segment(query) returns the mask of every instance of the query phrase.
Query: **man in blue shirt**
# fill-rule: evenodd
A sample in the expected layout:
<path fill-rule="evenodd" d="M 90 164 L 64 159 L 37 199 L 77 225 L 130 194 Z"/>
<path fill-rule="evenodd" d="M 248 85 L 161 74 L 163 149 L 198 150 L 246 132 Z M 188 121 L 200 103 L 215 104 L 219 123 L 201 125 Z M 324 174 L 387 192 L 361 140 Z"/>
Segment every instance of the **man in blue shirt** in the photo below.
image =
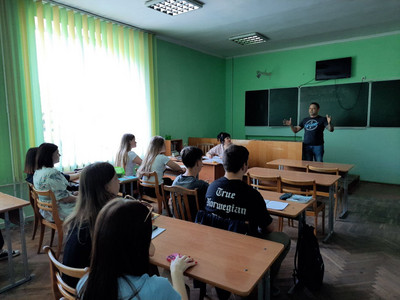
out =
<path fill-rule="evenodd" d="M 309 105 L 309 117 L 303 119 L 299 125 L 300 126 L 293 126 L 291 119 L 283 121 L 283 124 L 291 127 L 291 129 L 295 134 L 304 128 L 305 132 L 303 142 L 303 148 L 302 159 L 309 161 L 314 161 L 312 160 L 323 162 L 324 147 L 324 143 L 323 132 L 325 128 L 331 132 L 335 130 L 331 122 L 332 118 L 328 115 L 325 117 L 319 116 L 318 114 L 320 107 L 318 103 L 314 102 Z"/>

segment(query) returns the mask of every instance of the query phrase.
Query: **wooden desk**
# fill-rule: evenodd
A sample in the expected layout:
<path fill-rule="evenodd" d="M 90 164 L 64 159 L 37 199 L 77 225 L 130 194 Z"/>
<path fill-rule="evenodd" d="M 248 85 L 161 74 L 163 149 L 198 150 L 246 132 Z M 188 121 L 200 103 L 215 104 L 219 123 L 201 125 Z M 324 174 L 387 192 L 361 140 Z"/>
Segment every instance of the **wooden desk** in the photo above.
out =
<path fill-rule="evenodd" d="M 316 184 L 329 187 L 329 216 L 328 218 L 329 222 L 328 226 L 330 230 L 324 240 L 325 242 L 328 241 L 334 232 L 334 216 L 333 212 L 334 208 L 334 196 L 335 184 L 341 177 L 337 175 L 331 175 L 315 173 L 309 173 L 294 171 L 283 170 L 275 169 L 261 168 L 255 167 L 257 168 L 250 168 L 248 171 L 257 176 L 280 176 L 290 180 L 298 181 L 315 180 Z"/>
<path fill-rule="evenodd" d="M 218 163 L 213 163 L 203 162 L 203 167 L 200 172 L 199 175 L 199 179 L 206 181 L 210 183 L 214 181 L 219 178 L 223 177 L 225 173 L 225 171 L 222 164 Z"/>
<path fill-rule="evenodd" d="M 8 253 L 8 279 L 9 283 L 5 286 L 0 286 L 0 293 L 4 292 L 10 289 L 30 280 L 31 276 L 29 273 L 27 255 L 24 227 L 24 217 L 22 208 L 29 205 L 29 202 L 0 192 L 0 217 L 5 219 L 5 224 L 6 242 Z M 12 256 L 12 245 L 10 227 L 11 226 L 10 222 L 21 225 L 20 226 L 21 252 L 23 264 L 24 276 L 21 280 L 16 280 L 14 268 L 14 264 Z"/>
<path fill-rule="evenodd" d="M 349 170 L 355 166 L 352 164 L 346 164 L 332 163 L 322 162 L 308 161 L 289 159 L 277 159 L 266 163 L 269 165 L 279 166 L 280 169 L 282 169 L 286 166 L 287 167 L 293 167 L 306 170 L 308 165 L 321 168 L 337 168 L 343 178 L 343 191 L 344 189 L 343 198 L 342 211 L 339 216 L 339 218 L 345 218 L 347 214 L 348 210 L 348 174 Z"/>
<path fill-rule="evenodd" d="M 221 177 L 223 177 L 225 173 L 225 171 L 222 164 L 218 163 L 214 163 L 204 162 L 203 160 L 203 166 L 199 174 L 199 179 L 206 181 L 210 183 Z M 168 178 L 175 179 L 178 174 L 167 167 L 165 174 Z M 175 158 L 170 158 L 184 169 L 185 167 L 182 161 L 178 160 Z"/>
<path fill-rule="evenodd" d="M 165 258 L 172 253 L 179 253 L 189 255 L 195 259 L 198 263 L 196 266 L 189 269 L 184 274 L 198 280 L 229 291 L 240 296 L 245 296 L 249 295 L 257 283 L 262 279 L 278 256 L 283 250 L 283 245 L 281 244 L 204 225 L 189 222 L 163 216 L 160 216 L 154 220 L 154 224 L 167 230 L 152 240 L 156 249 L 154 256 L 149 259 L 151 263 L 164 268 L 169 269 L 170 264 Z M 269 280 L 265 280 L 268 288 Z M 259 286 L 259 289 L 263 290 L 263 288 Z"/>
<path fill-rule="evenodd" d="M 136 176 L 123 176 L 125 177 L 118 178 L 120 184 L 122 188 L 122 192 L 125 196 L 126 192 L 126 185 L 129 184 L 130 184 L 130 195 L 133 196 L 133 189 L 134 191 L 133 183 L 137 181 L 138 179 L 138 177 Z"/>
<path fill-rule="evenodd" d="M 284 194 L 270 191 L 262 190 L 258 190 L 265 200 L 266 199 L 290 204 L 283 210 L 276 210 L 268 209 L 268 212 L 272 215 L 274 215 L 282 217 L 291 218 L 293 219 L 299 217 L 307 208 L 308 207 L 312 206 L 315 201 L 315 199 L 310 200 L 308 203 L 297 203 L 292 201 L 280 200 L 279 197 Z"/>

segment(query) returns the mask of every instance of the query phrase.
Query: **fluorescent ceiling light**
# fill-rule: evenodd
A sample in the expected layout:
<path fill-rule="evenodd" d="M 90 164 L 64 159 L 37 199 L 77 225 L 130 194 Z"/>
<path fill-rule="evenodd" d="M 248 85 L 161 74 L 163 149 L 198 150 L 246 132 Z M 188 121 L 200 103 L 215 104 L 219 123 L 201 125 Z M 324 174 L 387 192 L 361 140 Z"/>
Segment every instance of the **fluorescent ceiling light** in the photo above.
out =
<path fill-rule="evenodd" d="M 257 44 L 265 42 L 269 40 L 269 38 L 259 33 L 255 32 L 256 33 L 250 33 L 237 36 L 231 37 L 228 39 L 230 40 L 237 43 L 241 45 L 248 45 Z"/>
<path fill-rule="evenodd" d="M 145 3 L 148 7 L 163 13 L 173 16 L 177 15 L 191 11 L 196 10 L 202 7 L 203 3 L 193 0 L 152 0 Z"/>

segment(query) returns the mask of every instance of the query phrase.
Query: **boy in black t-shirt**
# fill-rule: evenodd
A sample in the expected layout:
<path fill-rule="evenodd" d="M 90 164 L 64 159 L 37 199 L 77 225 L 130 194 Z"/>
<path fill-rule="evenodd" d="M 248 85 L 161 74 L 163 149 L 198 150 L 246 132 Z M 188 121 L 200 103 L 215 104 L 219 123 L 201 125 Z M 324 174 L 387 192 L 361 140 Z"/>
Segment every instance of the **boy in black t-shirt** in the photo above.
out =
<path fill-rule="evenodd" d="M 243 177 L 247 171 L 247 164 L 249 153 L 244 146 L 233 145 L 226 149 L 224 153 L 223 164 L 225 171 L 224 177 L 218 179 L 210 184 L 206 194 L 206 211 L 225 219 L 238 220 L 248 223 L 247 234 L 284 244 L 284 250 L 271 267 L 271 283 L 273 283 L 282 262 L 290 248 L 290 239 L 284 232 L 274 232 L 274 228 L 264 200 L 260 193 L 242 181 Z M 272 292 L 274 295 L 279 294 L 279 290 L 272 285 Z"/>

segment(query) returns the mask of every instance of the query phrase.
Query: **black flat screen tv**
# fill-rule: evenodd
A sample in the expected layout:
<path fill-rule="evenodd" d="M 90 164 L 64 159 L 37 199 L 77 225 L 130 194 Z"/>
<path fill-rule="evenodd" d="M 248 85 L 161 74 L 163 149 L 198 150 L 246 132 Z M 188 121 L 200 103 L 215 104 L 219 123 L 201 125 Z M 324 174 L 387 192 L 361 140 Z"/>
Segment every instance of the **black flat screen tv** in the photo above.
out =
<path fill-rule="evenodd" d="M 317 61 L 316 64 L 315 80 L 324 80 L 344 78 L 351 78 L 351 71 L 352 57 L 344 57 L 346 58 L 333 59 L 329 60 Z"/>

